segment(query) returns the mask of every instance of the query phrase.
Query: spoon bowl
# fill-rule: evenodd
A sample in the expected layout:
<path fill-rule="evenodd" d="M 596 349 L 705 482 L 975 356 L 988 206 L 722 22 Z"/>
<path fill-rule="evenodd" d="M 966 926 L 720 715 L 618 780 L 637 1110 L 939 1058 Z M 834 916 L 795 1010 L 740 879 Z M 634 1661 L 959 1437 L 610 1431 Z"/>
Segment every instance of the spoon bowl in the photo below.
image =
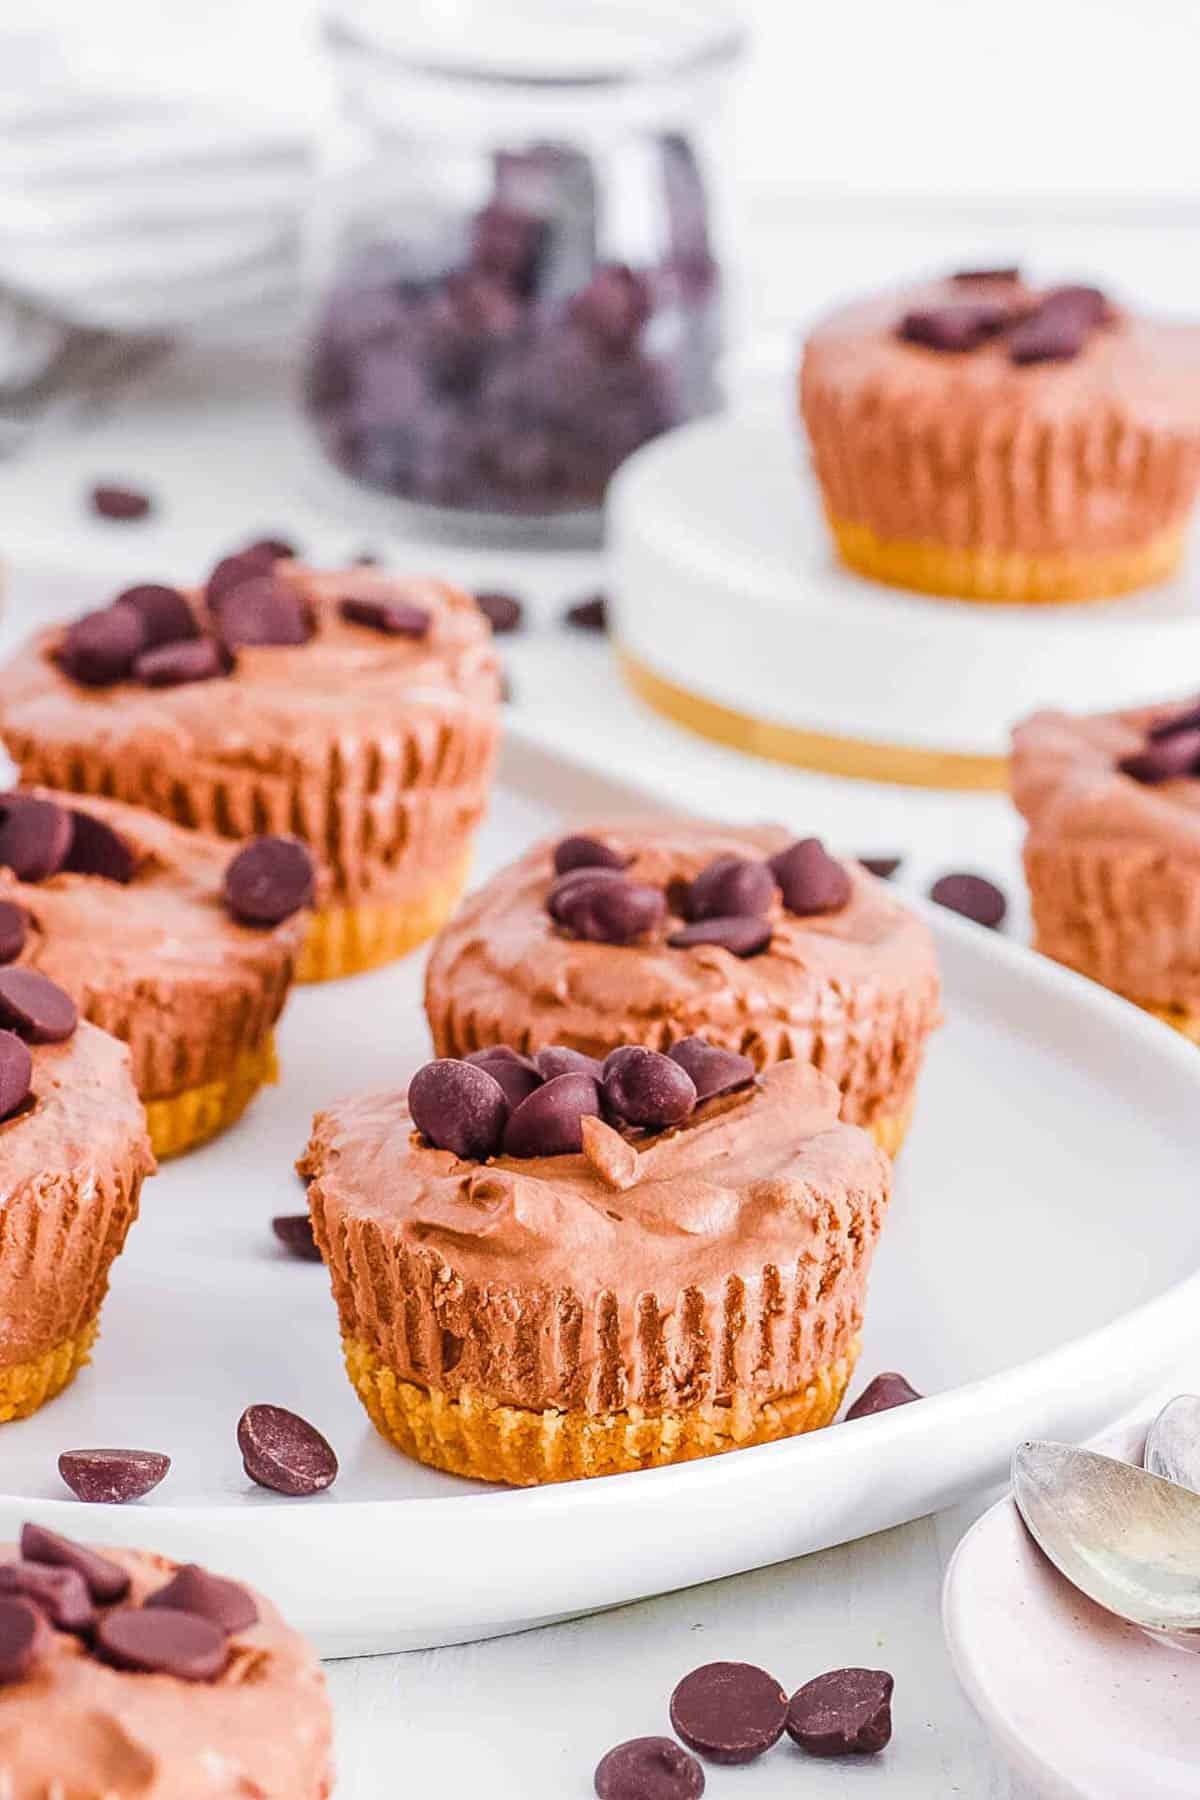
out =
<path fill-rule="evenodd" d="M 1013 1495 L 1023 1521 L 1041 1550 L 1064 1576 L 1096 1604 L 1120 1618 L 1193 1651 L 1200 1651 L 1200 1494 L 1130 1464 L 1069 1445 L 1031 1439 L 1017 1447 L 1012 1466 Z"/>
<path fill-rule="evenodd" d="M 1151 1473 L 1200 1494 L 1200 1395 L 1183 1394 L 1175 1397 L 1164 1406 L 1155 1419 L 1147 1436 L 1143 1466 Z"/>

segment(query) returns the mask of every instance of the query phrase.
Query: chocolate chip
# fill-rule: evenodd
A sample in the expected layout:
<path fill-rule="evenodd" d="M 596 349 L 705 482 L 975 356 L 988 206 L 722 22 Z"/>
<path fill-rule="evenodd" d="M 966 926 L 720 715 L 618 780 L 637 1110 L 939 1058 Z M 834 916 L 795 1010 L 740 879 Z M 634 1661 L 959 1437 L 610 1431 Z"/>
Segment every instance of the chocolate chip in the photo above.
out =
<path fill-rule="evenodd" d="M 137 867 L 134 853 L 129 843 L 104 821 L 82 810 L 72 809 L 71 816 L 73 827 L 68 851 L 63 867 L 68 872 L 97 877 L 121 884 L 128 884 L 133 878 Z"/>
<path fill-rule="evenodd" d="M 487 1071 L 500 1086 L 511 1111 L 542 1083 L 543 1076 L 532 1062 L 503 1047 L 474 1053 L 464 1060 Z"/>
<path fill-rule="evenodd" d="M 396 600 L 388 601 L 349 597 L 339 601 L 340 614 L 347 622 L 364 626 L 386 635 L 422 638 L 428 634 L 432 621 L 432 615 L 428 610 L 408 602 Z"/>
<path fill-rule="evenodd" d="M 688 884 L 684 898 L 684 916 L 691 921 L 738 916 L 752 917 L 767 913 L 776 896 L 777 888 L 771 870 L 765 863 L 728 855 L 715 858 Z"/>
<path fill-rule="evenodd" d="M 38 1606 L 53 1625 L 65 1631 L 87 1631 L 95 1621 L 95 1610 L 86 1582 L 77 1570 L 65 1567 L 58 1568 L 30 1561 L 19 1560 L 12 1562 L 0 1562 L 0 1595 L 7 1597 L 22 1595 Z"/>
<path fill-rule="evenodd" d="M 259 555 L 270 558 L 273 562 L 279 560 L 296 560 L 299 555 L 299 548 L 293 541 L 280 537 L 269 536 L 254 541 L 247 546 L 243 554 Z"/>
<path fill-rule="evenodd" d="M 239 1421 L 237 1437 L 247 1475 L 259 1485 L 289 1496 L 308 1496 L 329 1488 L 338 1473 L 337 1457 L 324 1436 L 300 1416 L 284 1408 L 267 1404 L 249 1406 Z"/>
<path fill-rule="evenodd" d="M 1061 318 L 1071 318 L 1078 322 L 1085 332 L 1105 324 L 1111 316 L 1110 304 L 1103 292 L 1094 286 L 1071 284 L 1050 289 L 1042 295 L 1037 308 L 1038 315 L 1052 314 Z"/>
<path fill-rule="evenodd" d="M 189 641 L 168 644 L 139 655 L 133 666 L 134 677 L 144 685 L 153 688 L 171 687 L 220 677 L 231 673 L 235 663 L 233 653 L 215 639 L 205 637 Z"/>
<path fill-rule="evenodd" d="M 578 870 L 561 879 L 551 891 L 546 904 L 553 918 L 578 938 L 595 942 L 623 945 L 633 943 L 660 924 L 666 913 L 665 897 L 657 887 L 634 882 L 612 870 L 595 868 Z"/>
<path fill-rule="evenodd" d="M 599 1800 L 695 1800 L 704 1793 L 705 1779 L 701 1764 L 671 1739 L 663 1737 L 642 1737 L 617 1745 L 604 1756 L 595 1771 L 594 1786 Z"/>
<path fill-rule="evenodd" d="M 1050 361 L 1071 360 L 1084 348 L 1088 327 L 1080 313 L 1071 307 L 1053 308 L 1043 304 L 1015 327 L 1008 336 L 1008 354 L 1012 363 L 1023 366 Z"/>
<path fill-rule="evenodd" d="M 973 351 L 1001 328 L 1005 316 L 1001 308 L 962 303 L 909 311 L 902 319 L 897 334 L 902 340 L 939 352 L 957 354 Z"/>
<path fill-rule="evenodd" d="M 603 1077 L 603 1061 L 567 1046 L 551 1045 L 543 1048 L 535 1053 L 534 1062 L 543 1079 L 549 1080 L 566 1073 L 583 1073 L 598 1081 Z"/>
<path fill-rule="evenodd" d="M 223 1671 L 229 1658 L 226 1635 L 210 1620 L 169 1608 L 123 1607 L 102 1616 L 95 1634 L 96 1653 L 116 1668 L 137 1673 L 166 1675 L 179 1680 L 198 1682 L 214 1680 Z"/>
<path fill-rule="evenodd" d="M 874 1754 L 884 1749 L 893 1734 L 890 1705 L 895 1682 L 889 1672 L 857 1668 L 844 1668 L 824 1673 L 805 1684 L 793 1695 L 789 1704 L 786 1728 L 789 1736 L 812 1756 L 825 1757 Z"/>
<path fill-rule="evenodd" d="M 214 1576 L 196 1563 L 182 1565 L 166 1584 L 149 1595 L 143 1603 L 148 1608 L 168 1608 L 207 1620 L 229 1635 L 249 1629 L 259 1620 L 258 1605 L 246 1588 L 230 1580 Z"/>
<path fill-rule="evenodd" d="M 463 1160 L 485 1160 L 496 1153 L 510 1110 L 502 1087 L 488 1067 L 443 1057 L 426 1064 L 415 1073 L 408 1087 L 407 1101 L 415 1126 L 431 1146 L 449 1151 Z"/>
<path fill-rule="evenodd" d="M 644 1047 L 631 1045 L 618 1048 L 609 1055 L 604 1064 L 603 1095 L 606 1108 L 620 1120 L 630 1125 L 661 1129 L 686 1119 L 696 1104 L 697 1093 L 695 1085 L 685 1068 L 671 1057 Z"/>
<path fill-rule="evenodd" d="M 1185 708 L 1159 720 L 1149 728 L 1147 735 L 1152 742 L 1172 736 L 1177 732 L 1200 727 L 1200 704 L 1193 704 Z"/>
<path fill-rule="evenodd" d="M 903 860 L 901 856 L 873 856 L 860 855 L 856 860 L 870 873 L 880 879 L 890 880 L 902 866 Z"/>
<path fill-rule="evenodd" d="M 768 948 L 772 937 L 772 926 L 768 919 L 743 916 L 709 919 L 687 925 L 669 936 L 667 942 L 670 948 L 684 949 L 708 945 L 720 947 L 741 958 L 753 956 Z"/>
<path fill-rule="evenodd" d="M 971 269 L 955 271 L 950 278 L 955 282 L 970 284 L 974 283 L 997 282 L 1009 283 L 1019 281 L 1021 272 L 1020 267 L 1013 266 Z"/>
<path fill-rule="evenodd" d="M 605 632 L 607 628 L 607 601 L 604 593 L 597 593 L 574 603 L 566 609 L 564 616 L 565 623 L 574 628 L 594 632 Z"/>
<path fill-rule="evenodd" d="M 48 878 L 62 869 L 70 850 L 73 828 L 73 814 L 56 802 L 34 796 L 12 792 L 0 795 L 0 864 L 10 868 L 19 881 L 36 883 Z"/>
<path fill-rule="evenodd" d="M 628 866 L 629 859 L 598 839 L 582 834 L 575 834 L 560 840 L 553 852 L 553 866 L 559 877 L 584 868 L 606 868 L 619 872 Z"/>
<path fill-rule="evenodd" d="M 845 1416 L 847 1421 L 869 1416 L 918 1400 L 923 1396 L 915 1390 L 903 1375 L 893 1371 L 889 1371 L 876 1376 L 848 1409 Z"/>
<path fill-rule="evenodd" d="M 1117 767 L 1120 772 L 1145 785 L 1153 785 L 1194 774 L 1200 767 L 1200 728 L 1180 727 L 1148 740 L 1143 749 L 1119 759 Z"/>
<path fill-rule="evenodd" d="M 741 1662 L 715 1662 L 696 1669 L 678 1684 L 669 1702 L 672 1727 L 684 1743 L 712 1761 L 723 1764 L 743 1764 L 755 1759 L 775 1744 L 783 1733 L 788 1709 L 788 1697 L 777 1681 L 760 1668 Z"/>
<path fill-rule="evenodd" d="M 49 1649 L 52 1641 L 50 1628 L 42 1612 L 27 1600 L 18 1597 L 0 1600 L 0 1684 L 11 1684 L 21 1681 Z"/>
<path fill-rule="evenodd" d="M 90 497 L 92 508 L 96 514 L 107 519 L 117 521 L 130 521 L 140 519 L 148 515 L 152 509 L 152 502 L 148 494 L 141 490 L 110 484 L 98 484 L 92 488 Z"/>
<path fill-rule="evenodd" d="M 18 956 L 23 948 L 28 928 L 28 918 L 23 909 L 13 902 L 0 900 L 0 964 L 11 962 Z"/>
<path fill-rule="evenodd" d="M 601 1116 L 600 1089 L 595 1080 L 583 1073 L 565 1073 L 549 1080 L 531 1094 L 511 1115 L 504 1132 L 503 1149 L 505 1155 L 516 1157 L 549 1157 L 578 1153 L 582 1147 L 581 1119 L 585 1116 Z"/>
<path fill-rule="evenodd" d="M 295 838 L 267 835 L 252 840 L 239 851 L 226 870 L 224 892 L 231 914 L 242 924 L 271 928 L 312 902 L 315 891 L 315 871 L 311 855 L 305 845 Z"/>
<path fill-rule="evenodd" d="M 9 1119 L 23 1107 L 29 1096 L 32 1082 L 32 1057 L 27 1045 L 11 1031 L 0 1029 L 0 1122 Z"/>
<path fill-rule="evenodd" d="M 827 853 L 818 838 L 806 838 L 795 842 L 769 859 L 769 865 L 781 889 L 785 908 L 797 916 L 812 916 L 839 910 L 846 904 L 852 891 L 851 878 L 841 864 Z"/>
<path fill-rule="evenodd" d="M 15 1031 L 28 1042 L 46 1043 L 63 1041 L 73 1035 L 78 1023 L 78 1013 L 75 1003 L 66 992 L 39 972 L 28 967 L 11 965 L 0 969 L 0 1029 Z"/>
<path fill-rule="evenodd" d="M 170 1470 L 170 1458 L 164 1454 L 150 1451 L 108 1448 L 97 1448 L 63 1452 L 58 1458 L 58 1468 L 62 1480 L 80 1500 L 91 1503 L 120 1504 L 139 1499 L 159 1485 Z"/>
<path fill-rule="evenodd" d="M 673 1044 L 667 1054 L 685 1070 L 696 1087 L 696 1104 L 733 1091 L 752 1083 L 756 1075 L 755 1066 L 749 1057 L 713 1045 L 700 1036 L 690 1036 Z"/>
<path fill-rule="evenodd" d="M 145 647 L 145 626 L 138 612 L 130 607 L 113 606 L 85 614 L 66 628 L 57 656 L 59 665 L 67 675 L 81 685 L 103 687 L 118 683 L 129 675 L 135 660 Z"/>
<path fill-rule="evenodd" d="M 982 926 L 993 929 L 998 927 L 1006 917 L 1007 905 L 1005 895 L 999 887 L 985 878 L 966 872 L 953 872 L 941 877 L 933 883 L 929 891 L 932 900 Z"/>
<path fill-rule="evenodd" d="M 130 1576 L 121 1566 L 87 1547 L 33 1523 L 25 1523 L 22 1528 L 20 1539 L 21 1556 L 31 1561 L 73 1569 L 81 1574 L 93 1599 L 104 1606 L 125 1599 L 131 1585 Z"/>
<path fill-rule="evenodd" d="M 185 596 L 179 589 L 161 584 L 146 583 L 133 586 L 118 594 L 113 606 L 129 606 L 139 615 L 143 628 L 145 649 L 151 650 L 170 643 L 195 639 L 199 633 L 199 625 Z"/>
<path fill-rule="evenodd" d="M 234 553 L 219 560 L 208 577 L 205 589 L 206 603 L 212 611 L 218 612 L 225 596 L 247 582 L 269 573 L 278 559 L 271 550 L 264 546 Z"/>
<path fill-rule="evenodd" d="M 222 642 L 230 651 L 245 647 L 282 647 L 302 645 L 312 637 L 314 628 L 309 610 L 301 594 L 288 582 L 268 575 L 260 575 L 235 587 L 221 597 L 217 610 L 218 630 Z"/>
<path fill-rule="evenodd" d="M 367 567 L 375 567 L 380 565 L 381 559 L 378 553 L 370 550 L 361 550 L 352 559 L 353 565 Z"/>
<path fill-rule="evenodd" d="M 273 1232 L 288 1254 L 296 1259 L 317 1262 L 321 1261 L 321 1254 L 314 1237 L 311 1218 L 308 1213 L 290 1215 L 277 1215 L 272 1220 Z"/>
<path fill-rule="evenodd" d="M 523 604 L 516 596 L 502 591 L 485 590 L 474 594 L 475 604 L 488 620 L 495 634 L 509 634 L 520 629 L 523 618 Z"/>

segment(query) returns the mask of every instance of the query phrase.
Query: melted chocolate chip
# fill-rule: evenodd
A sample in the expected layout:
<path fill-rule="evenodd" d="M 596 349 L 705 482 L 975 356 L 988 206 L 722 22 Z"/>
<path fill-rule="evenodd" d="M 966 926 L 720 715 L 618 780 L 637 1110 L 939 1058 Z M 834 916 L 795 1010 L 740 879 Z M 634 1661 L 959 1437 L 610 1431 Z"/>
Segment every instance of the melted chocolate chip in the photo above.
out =
<path fill-rule="evenodd" d="M 211 611 L 218 612 L 224 597 L 245 583 L 270 572 L 278 558 L 266 545 L 229 555 L 219 560 L 208 577 L 205 590 L 206 601 Z"/>
<path fill-rule="evenodd" d="M 112 521 L 134 521 L 147 516 L 152 511 L 152 502 L 149 495 L 141 490 L 113 484 L 98 484 L 92 488 L 90 499 L 93 511 L 99 516 Z"/>
<path fill-rule="evenodd" d="M 119 1564 L 70 1539 L 51 1532 L 33 1523 L 26 1523 L 22 1528 L 20 1539 L 21 1557 L 34 1562 L 73 1569 L 81 1574 L 94 1601 L 102 1605 L 113 1604 L 125 1598 L 131 1586 L 130 1576 Z"/>
<path fill-rule="evenodd" d="M 827 853 L 819 839 L 809 838 L 797 841 L 772 857 L 769 865 L 779 885 L 786 909 L 798 916 L 813 916 L 839 910 L 846 904 L 852 891 L 851 878 L 841 864 Z"/>
<path fill-rule="evenodd" d="M 136 871 L 136 859 L 130 844 L 104 821 L 80 809 L 72 809 L 73 828 L 69 847 L 63 867 L 70 872 L 104 879 L 120 884 L 131 883 Z"/>
<path fill-rule="evenodd" d="M 26 1044 L 13 1032 L 0 1029 L 0 1122 L 11 1118 L 25 1105 L 30 1093 L 32 1082 L 32 1056 Z"/>
<path fill-rule="evenodd" d="M 50 1628 L 40 1609 L 23 1597 L 0 1599 L 0 1684 L 6 1685 L 18 1682 L 25 1678 L 50 1647 L 52 1641 Z"/>
<path fill-rule="evenodd" d="M 587 941 L 623 945 L 633 943 L 660 924 L 666 913 L 665 897 L 657 887 L 631 881 L 611 868 L 581 868 L 560 879 L 548 896 L 547 909 L 553 918 L 576 937 Z"/>
<path fill-rule="evenodd" d="M 500 635 L 512 633 L 520 629 L 523 619 L 523 604 L 515 595 L 501 591 L 482 591 L 474 594 L 475 604 L 488 620 L 494 633 Z"/>
<path fill-rule="evenodd" d="M 317 1262 L 321 1261 L 321 1254 L 314 1237 L 311 1217 L 307 1213 L 291 1215 L 277 1215 L 272 1220 L 272 1231 L 289 1255 L 296 1259 Z"/>
<path fill-rule="evenodd" d="M 584 868 L 605 868 L 615 871 L 622 871 L 627 867 L 629 859 L 599 840 L 584 834 L 576 834 L 564 838 L 554 847 L 553 864 L 556 874 L 562 876 Z"/>
<path fill-rule="evenodd" d="M 0 863 L 10 868 L 19 881 L 35 883 L 47 879 L 63 867 L 70 850 L 74 824 L 73 814 L 56 802 L 35 796 L 12 792 L 0 796 Z"/>
<path fill-rule="evenodd" d="M 235 664 L 233 653 L 215 639 L 206 637 L 184 642 L 171 643 L 144 653 L 136 659 L 133 668 L 134 677 L 149 688 L 169 687 L 221 677 L 231 672 Z"/>
<path fill-rule="evenodd" d="M 314 630 L 311 614 L 301 594 L 287 581 L 268 575 L 260 575 L 233 588 L 221 597 L 217 610 L 218 632 L 223 644 L 232 651 L 247 647 L 284 647 L 301 645 L 308 642 Z"/>
<path fill-rule="evenodd" d="M 695 1086 L 697 1104 L 748 1085 L 755 1080 L 755 1066 L 749 1057 L 712 1045 L 700 1036 L 691 1036 L 674 1044 L 667 1054 L 685 1070 Z"/>
<path fill-rule="evenodd" d="M 0 964 L 11 962 L 19 955 L 24 945 L 28 929 L 28 918 L 23 909 L 14 902 L 0 900 Z"/>
<path fill-rule="evenodd" d="M 909 311 L 904 316 L 896 333 L 902 340 L 937 352 L 957 354 L 973 351 L 1004 326 L 1007 316 L 1004 308 L 965 302 Z"/>
<path fill-rule="evenodd" d="M 1200 768 L 1200 728 L 1178 725 L 1173 730 L 1148 739 L 1143 749 L 1121 758 L 1117 764 L 1118 771 L 1145 785 L 1154 785 L 1195 774 Z"/>
<path fill-rule="evenodd" d="M 444 1058 L 429 1062 L 416 1072 L 409 1085 L 407 1099 L 414 1124 L 431 1146 L 448 1151 L 461 1159 L 483 1161 L 497 1152 L 509 1113 L 509 1103 L 492 1070 L 479 1064 Z"/>
<path fill-rule="evenodd" d="M 760 1668 L 741 1662 L 717 1662 L 699 1667 L 681 1681 L 670 1699 L 671 1724 L 684 1743 L 710 1760 L 722 1764 L 740 1764 L 752 1761 L 774 1745 L 783 1734 L 788 1710 L 788 1697 L 777 1681 Z"/>
<path fill-rule="evenodd" d="M 114 605 L 131 607 L 140 617 L 143 629 L 145 650 L 151 650 L 175 642 L 195 639 L 199 634 L 199 625 L 184 594 L 176 588 L 161 584 L 145 583 L 130 587 L 117 595 Z"/>
<path fill-rule="evenodd" d="M 700 1763 L 668 1737 L 642 1737 L 617 1745 L 604 1756 L 595 1771 L 594 1786 L 599 1800 L 697 1800 L 705 1791 L 705 1777 Z"/>
<path fill-rule="evenodd" d="M 294 838 L 267 835 L 251 840 L 232 860 L 226 871 L 224 889 L 230 911 L 240 923 L 260 927 L 273 927 L 313 901 L 315 890 L 315 871 L 311 855 L 304 844 Z"/>
<path fill-rule="evenodd" d="M 767 913 L 776 896 L 777 888 L 771 870 L 765 863 L 729 855 L 716 858 L 697 874 L 687 887 L 683 899 L 685 917 L 691 921 L 738 916 L 753 917 Z"/>
<path fill-rule="evenodd" d="M 320 1432 L 300 1416 L 276 1405 L 258 1404 L 247 1408 L 238 1424 L 237 1437 L 247 1475 L 259 1485 L 288 1496 L 306 1497 L 329 1488 L 338 1473 L 338 1461 L 332 1448 Z"/>
<path fill-rule="evenodd" d="M 519 1056 L 503 1047 L 474 1053 L 464 1060 L 487 1071 L 500 1086 L 511 1111 L 517 1106 L 536 1088 L 542 1084 L 543 1076 L 530 1060 Z"/>
<path fill-rule="evenodd" d="M 566 624 L 576 629 L 600 633 L 607 631 L 607 601 L 604 593 L 596 593 L 569 606 L 564 613 L 564 619 Z"/>
<path fill-rule="evenodd" d="M 171 1465 L 168 1455 L 150 1451 L 106 1448 L 65 1451 L 58 1458 L 59 1473 L 64 1482 L 80 1500 L 91 1503 L 122 1504 L 141 1498 L 159 1485 L 168 1473 Z"/>
<path fill-rule="evenodd" d="M 123 1607 L 102 1616 L 95 1633 L 96 1653 L 116 1668 L 137 1673 L 166 1675 L 175 1679 L 194 1682 L 211 1681 L 221 1674 L 228 1660 L 228 1647 L 225 1634 L 212 1621 L 170 1608 Z"/>
<path fill-rule="evenodd" d="M 64 1631 L 86 1631 L 94 1624 L 96 1613 L 86 1582 L 77 1570 L 65 1567 L 58 1568 L 30 1561 L 19 1560 L 12 1562 L 0 1562 L 0 1594 L 7 1598 L 18 1595 L 23 1596 L 38 1606 L 53 1625 Z"/>
<path fill-rule="evenodd" d="M 920 1399 L 922 1395 L 914 1389 L 904 1376 L 894 1371 L 889 1371 L 876 1376 L 848 1409 L 845 1416 L 847 1421 L 873 1415 Z"/>
<path fill-rule="evenodd" d="M 603 1063 L 598 1059 L 568 1046 L 549 1045 L 536 1052 L 534 1062 L 543 1079 L 549 1080 L 565 1073 L 583 1073 L 598 1081 L 603 1078 Z"/>
<path fill-rule="evenodd" d="M 579 1153 L 582 1147 L 581 1119 L 585 1116 L 601 1116 L 600 1087 L 590 1076 L 580 1073 L 566 1073 L 548 1080 L 531 1094 L 511 1115 L 504 1132 L 503 1149 L 505 1155 L 516 1157 L 548 1157 Z"/>
<path fill-rule="evenodd" d="M 603 1096 L 606 1109 L 626 1124 L 653 1129 L 662 1129 L 687 1119 L 696 1104 L 697 1090 L 690 1076 L 680 1063 L 668 1056 L 641 1046 L 623 1046 L 611 1052 L 604 1064 Z"/>
<path fill-rule="evenodd" d="M 168 1608 L 207 1620 L 229 1636 L 248 1629 L 259 1620 L 258 1605 L 246 1588 L 230 1580 L 214 1576 L 196 1563 L 182 1565 L 166 1584 L 149 1595 L 143 1604 L 148 1608 Z"/>
<path fill-rule="evenodd" d="M 138 611 L 124 606 L 113 606 L 81 616 L 66 629 L 56 658 L 64 673 L 82 686 L 100 687 L 116 684 L 128 676 L 137 657 L 145 647 L 145 625 Z"/>
<path fill-rule="evenodd" d="M 348 597 L 339 602 L 340 614 L 347 622 L 364 626 L 386 635 L 401 636 L 417 639 L 427 636 L 432 622 L 432 615 L 428 610 L 411 603 L 399 600 L 385 600 Z"/>
<path fill-rule="evenodd" d="M 772 937 L 772 926 L 768 919 L 743 916 L 707 919 L 686 926 L 670 935 L 667 940 L 669 947 L 681 949 L 710 945 L 722 948 L 741 958 L 753 956 L 768 948 Z"/>
<path fill-rule="evenodd" d="M 999 927 L 1006 915 L 1007 903 L 1003 891 L 993 883 L 980 876 L 964 872 L 954 872 L 939 878 L 929 889 L 931 899 L 977 924 L 992 929 Z"/>
<path fill-rule="evenodd" d="M 790 1699 L 787 1718 L 787 1734 L 810 1755 L 828 1757 L 877 1754 L 889 1743 L 892 1734 L 891 1701 L 895 1682 L 889 1672 L 858 1668 L 843 1668 L 824 1673 L 802 1686 Z"/>
<path fill-rule="evenodd" d="M 14 1031 L 28 1042 L 47 1043 L 63 1041 L 73 1035 L 78 1023 L 78 1013 L 75 1003 L 65 991 L 34 969 L 10 965 L 0 969 L 0 1028 Z"/>

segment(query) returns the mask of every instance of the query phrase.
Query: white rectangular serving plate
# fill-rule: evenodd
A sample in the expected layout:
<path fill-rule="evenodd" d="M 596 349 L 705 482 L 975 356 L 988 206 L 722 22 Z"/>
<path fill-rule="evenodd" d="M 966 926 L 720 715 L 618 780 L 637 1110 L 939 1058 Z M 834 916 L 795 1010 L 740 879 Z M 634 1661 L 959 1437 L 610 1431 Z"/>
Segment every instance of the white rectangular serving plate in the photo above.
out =
<path fill-rule="evenodd" d="M 1195 1333 L 1200 1297 L 1200 1225 L 1194 1144 L 1200 1088 L 1200 1052 L 1134 1008 L 1011 943 L 931 908 L 945 978 L 947 1022 L 934 1041 L 868 1296 L 866 1343 L 855 1388 L 881 1369 L 900 1368 L 929 1398 L 909 1407 L 806 1437 L 681 1466 L 532 1491 L 497 1491 L 420 1467 L 375 1436 L 341 1369 L 336 1319 L 323 1268 L 286 1259 L 271 1236 L 271 1216 L 304 1208 L 294 1166 L 314 1111 L 346 1092 L 404 1082 L 427 1053 L 419 956 L 382 973 L 296 992 L 279 1032 L 283 1078 L 225 1138 L 168 1166 L 144 1191 L 142 1215 L 115 1270 L 94 1363 L 56 1403 L 0 1432 L 0 1538 L 11 1538 L 26 1517 L 91 1540 L 142 1545 L 258 1583 L 328 1656 L 391 1651 L 482 1637 L 760 1566 L 862 1535 L 941 1507 L 1002 1476 L 1014 1441 L 1025 1435 L 1084 1437 L 1118 1416 L 1164 1375 Z M 655 796 L 568 764 L 511 735 L 478 863 L 481 877 L 568 818 L 661 807 Z M 320 1426 L 338 1450 L 342 1472 L 325 1496 L 289 1501 L 252 1486 L 242 1473 L 234 1429 L 250 1402 L 290 1406 Z M 97 1444 L 162 1449 L 174 1459 L 167 1482 L 135 1507 L 81 1506 L 57 1479 L 58 1452 Z"/>

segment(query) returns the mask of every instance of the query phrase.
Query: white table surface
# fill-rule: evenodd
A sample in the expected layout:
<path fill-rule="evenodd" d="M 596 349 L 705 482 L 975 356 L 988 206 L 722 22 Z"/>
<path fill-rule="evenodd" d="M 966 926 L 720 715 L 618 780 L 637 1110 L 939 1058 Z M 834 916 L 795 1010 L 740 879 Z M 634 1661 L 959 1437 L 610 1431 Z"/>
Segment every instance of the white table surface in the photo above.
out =
<path fill-rule="evenodd" d="M 224 550 L 252 535 L 285 529 L 319 562 L 375 547 L 393 567 L 437 570 L 472 585 L 512 588 L 530 602 L 531 628 L 502 645 L 515 688 L 514 719 L 541 739 L 664 787 L 686 805 L 733 817 L 778 816 L 858 852 L 909 850 L 908 879 L 921 886 L 938 870 L 965 866 L 996 874 L 1017 894 L 1016 827 L 1003 798 L 944 796 L 815 778 L 741 757 L 675 731 L 638 707 L 619 686 L 603 642 L 559 627 L 559 608 L 603 579 L 599 555 L 448 548 L 385 532 L 330 505 L 307 471 L 280 374 L 253 364 L 194 359 L 172 362 L 141 382 L 107 418 L 48 433 L 19 461 L 0 465 L 0 557 L 11 570 L 7 605 L 25 605 L 38 564 L 93 574 L 97 606 L 125 579 L 193 580 Z M 783 1748 L 748 1770 L 709 1770 L 708 1793 L 761 1800 L 798 1793 L 820 1800 L 885 1792 L 893 1800 L 1031 1800 L 1031 1790 L 1008 1774 L 957 1686 L 941 1642 L 939 1596 L 943 1566 L 980 1503 L 801 1561 L 544 1630 L 458 1648 L 328 1665 L 337 1718 L 338 1800 L 485 1794 L 499 1800 L 585 1800 L 598 1756 L 620 1738 L 667 1730 L 666 1699 L 678 1678 L 701 1661 L 738 1658 L 766 1665 L 790 1688 L 826 1668 L 852 1663 L 889 1667 L 897 1676 L 894 1743 L 879 1763 L 815 1763 Z M 84 501 L 91 483 L 106 479 L 152 487 L 160 503 L 153 519 L 133 526 L 92 519 Z"/>

